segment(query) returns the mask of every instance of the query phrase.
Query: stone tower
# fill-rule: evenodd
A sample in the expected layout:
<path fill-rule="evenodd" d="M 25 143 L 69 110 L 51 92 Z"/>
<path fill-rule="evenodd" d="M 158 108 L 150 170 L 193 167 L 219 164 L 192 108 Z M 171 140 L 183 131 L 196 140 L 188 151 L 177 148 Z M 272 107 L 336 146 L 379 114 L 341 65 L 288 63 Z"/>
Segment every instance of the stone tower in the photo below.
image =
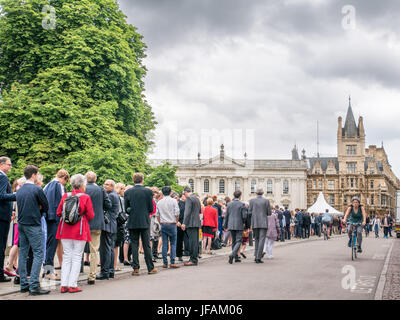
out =
<path fill-rule="evenodd" d="M 363 122 L 363 118 L 359 116 L 358 127 L 356 124 L 351 105 L 351 99 L 349 96 L 349 104 L 344 127 L 342 127 L 342 119 L 340 116 L 338 119 L 337 146 L 338 150 L 339 174 L 364 174 L 365 152 L 365 134 Z"/>

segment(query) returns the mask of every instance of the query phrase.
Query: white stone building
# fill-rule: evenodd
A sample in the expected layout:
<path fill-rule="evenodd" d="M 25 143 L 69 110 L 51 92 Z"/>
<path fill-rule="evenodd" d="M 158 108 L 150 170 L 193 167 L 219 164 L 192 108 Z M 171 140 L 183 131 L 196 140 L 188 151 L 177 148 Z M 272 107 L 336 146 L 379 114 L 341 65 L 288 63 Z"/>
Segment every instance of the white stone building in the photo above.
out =
<path fill-rule="evenodd" d="M 172 165 L 178 167 L 176 174 L 180 185 L 189 185 L 202 198 L 208 194 L 215 195 L 220 199 L 228 196 L 232 199 L 234 190 L 239 189 L 242 191 L 242 200 L 247 201 L 255 196 L 256 187 L 263 187 L 265 196 L 270 200 L 272 205 L 287 206 L 291 209 L 299 208 L 306 209 L 307 201 L 307 164 L 305 160 L 300 160 L 298 156 L 297 149 L 293 149 L 292 154 L 292 160 L 263 160 L 233 159 L 225 155 L 224 146 L 222 145 L 218 156 L 208 159 L 201 159 L 199 154 L 197 160 L 148 160 L 152 166 L 157 166 L 167 161 Z"/>

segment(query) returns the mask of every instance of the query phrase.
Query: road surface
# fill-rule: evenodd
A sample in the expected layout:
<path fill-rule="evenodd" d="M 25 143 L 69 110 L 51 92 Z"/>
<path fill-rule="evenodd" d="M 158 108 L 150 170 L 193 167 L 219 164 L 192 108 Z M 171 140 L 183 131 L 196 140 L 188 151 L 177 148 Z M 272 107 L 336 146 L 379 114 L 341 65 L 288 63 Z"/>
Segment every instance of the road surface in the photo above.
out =
<path fill-rule="evenodd" d="M 280 299 L 374 299 L 375 292 L 387 253 L 393 240 L 389 239 L 376 238 L 372 235 L 363 239 L 363 252 L 356 261 L 351 261 L 351 252 L 347 245 L 347 237 L 337 237 L 327 241 L 319 240 L 291 243 L 286 242 L 281 246 L 274 248 L 273 259 L 269 260 L 264 259 L 265 263 L 261 264 L 254 264 L 253 251 L 246 251 L 247 259 L 242 259 L 241 263 L 228 264 L 228 256 L 221 256 L 201 261 L 198 267 L 182 267 L 176 270 L 164 269 L 155 275 L 149 275 L 143 269 L 140 276 L 123 275 L 118 278 L 102 281 L 97 281 L 95 286 L 82 285 L 83 292 L 76 294 L 61 294 L 58 287 L 57 291 L 52 291 L 50 295 L 37 297 L 30 297 L 26 294 L 15 294 L 3 298 L 8 299 L 45 300 L 50 299 L 60 300 L 79 299 L 121 299 L 148 300 L 152 299 L 185 300 L 198 299 L 202 300 L 225 299 L 255 299 L 259 300 Z"/>

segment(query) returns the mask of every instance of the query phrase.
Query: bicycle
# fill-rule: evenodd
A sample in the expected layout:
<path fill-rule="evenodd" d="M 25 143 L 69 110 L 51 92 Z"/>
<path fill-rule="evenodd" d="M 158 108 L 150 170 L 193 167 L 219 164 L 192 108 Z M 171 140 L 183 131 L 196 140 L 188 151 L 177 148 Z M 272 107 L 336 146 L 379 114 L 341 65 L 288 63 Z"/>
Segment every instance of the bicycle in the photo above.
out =
<path fill-rule="evenodd" d="M 359 223 L 355 224 L 351 224 L 350 223 L 352 232 L 351 241 L 351 256 L 352 260 L 355 260 L 357 257 L 357 227 L 362 225 Z"/>

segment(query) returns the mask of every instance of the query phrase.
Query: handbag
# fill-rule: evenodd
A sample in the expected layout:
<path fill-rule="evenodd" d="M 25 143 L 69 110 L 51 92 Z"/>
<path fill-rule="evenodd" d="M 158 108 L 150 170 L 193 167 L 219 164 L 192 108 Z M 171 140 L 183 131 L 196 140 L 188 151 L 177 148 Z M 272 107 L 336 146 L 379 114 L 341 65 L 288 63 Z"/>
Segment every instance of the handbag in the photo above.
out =
<path fill-rule="evenodd" d="M 120 206 L 121 209 L 123 209 L 119 212 L 116 221 L 117 219 L 117 225 L 120 226 L 124 225 L 128 219 L 128 216 L 126 212 L 124 212 L 123 208 L 123 204 L 121 198 L 119 198 Z"/>
<path fill-rule="evenodd" d="M 123 211 L 119 212 L 119 213 L 117 217 L 117 222 L 118 226 L 120 226 L 124 224 L 125 224 L 128 219 L 128 215 L 124 212 Z"/>

